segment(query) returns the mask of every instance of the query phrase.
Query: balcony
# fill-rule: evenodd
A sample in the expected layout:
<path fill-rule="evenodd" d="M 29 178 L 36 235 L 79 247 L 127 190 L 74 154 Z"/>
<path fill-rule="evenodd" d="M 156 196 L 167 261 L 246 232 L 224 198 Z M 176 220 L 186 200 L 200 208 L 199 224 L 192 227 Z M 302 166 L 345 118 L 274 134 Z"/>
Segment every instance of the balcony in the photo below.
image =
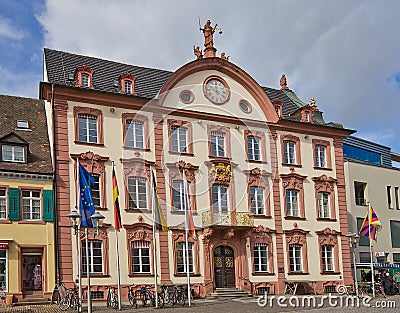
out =
<path fill-rule="evenodd" d="M 215 212 L 211 209 L 207 211 L 202 213 L 202 227 L 218 226 L 222 226 L 253 227 L 254 225 L 254 216 L 246 212 Z"/>

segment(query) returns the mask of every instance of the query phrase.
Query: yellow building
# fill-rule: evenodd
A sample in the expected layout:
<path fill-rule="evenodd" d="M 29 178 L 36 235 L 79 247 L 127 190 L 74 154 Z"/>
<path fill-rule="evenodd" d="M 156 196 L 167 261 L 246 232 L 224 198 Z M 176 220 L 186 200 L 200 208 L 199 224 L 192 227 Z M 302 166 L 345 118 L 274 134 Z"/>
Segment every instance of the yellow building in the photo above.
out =
<path fill-rule="evenodd" d="M 55 253 L 53 197 L 53 175 L 44 105 L 42 100 L 0 95 L 0 143 L 1 147 L 0 152 L 1 157 L 0 164 L 0 287 L 8 294 L 14 295 L 14 301 L 20 301 L 25 298 L 45 299 L 50 297 L 55 284 Z"/>

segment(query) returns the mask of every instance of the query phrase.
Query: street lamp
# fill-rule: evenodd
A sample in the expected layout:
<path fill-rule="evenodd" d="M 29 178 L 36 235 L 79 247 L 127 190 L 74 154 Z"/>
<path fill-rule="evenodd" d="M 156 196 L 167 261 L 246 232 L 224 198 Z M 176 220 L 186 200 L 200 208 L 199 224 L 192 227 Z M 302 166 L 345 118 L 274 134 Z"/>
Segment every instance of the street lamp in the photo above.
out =
<path fill-rule="evenodd" d="M 88 236 L 89 232 L 88 227 L 86 227 L 85 230 L 86 252 L 87 274 L 87 283 L 88 289 L 87 293 L 88 309 L 88 313 L 92 313 L 92 308 L 90 288 L 90 275 L 89 252 Z M 80 230 L 81 224 L 80 222 L 81 216 L 78 211 L 75 210 L 71 212 L 66 216 L 70 219 L 71 226 L 74 230 L 74 235 L 80 236 L 81 232 Z M 81 257 L 81 246 L 80 239 L 78 239 L 78 266 L 79 288 L 79 312 L 83 311 L 82 310 L 82 290 Z M 98 235 L 98 230 L 102 225 L 105 217 L 101 214 L 96 211 L 90 218 L 95 229 L 95 234 Z"/>
<path fill-rule="evenodd" d="M 359 296 L 358 285 L 357 277 L 356 264 L 356 257 L 355 250 L 357 247 L 358 242 L 360 237 L 358 234 L 354 233 L 350 233 L 346 235 L 345 236 L 349 238 L 350 246 L 352 249 L 353 262 L 354 272 L 354 284 L 357 298 Z"/>

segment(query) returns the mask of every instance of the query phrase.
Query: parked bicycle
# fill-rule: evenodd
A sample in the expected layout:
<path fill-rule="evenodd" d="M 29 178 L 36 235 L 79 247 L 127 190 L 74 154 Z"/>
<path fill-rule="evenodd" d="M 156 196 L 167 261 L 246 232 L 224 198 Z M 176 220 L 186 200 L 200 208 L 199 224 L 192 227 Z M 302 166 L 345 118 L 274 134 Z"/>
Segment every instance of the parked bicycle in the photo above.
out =
<path fill-rule="evenodd" d="M 161 284 L 161 296 L 162 296 L 164 300 L 164 304 L 174 305 L 176 302 L 176 286 L 174 285 L 167 285 L 163 284 L 162 286 Z"/>
<path fill-rule="evenodd" d="M 153 306 L 156 306 L 155 293 L 155 292 L 144 286 L 140 288 L 140 298 L 142 302 L 142 305 L 145 306 L 149 303 Z M 158 308 L 162 308 L 164 305 L 164 300 L 161 294 L 162 293 L 158 293 L 158 298 L 157 302 L 158 304 Z"/>
<path fill-rule="evenodd" d="M 135 292 L 135 285 L 131 284 L 133 285 L 128 286 L 124 286 L 124 288 L 128 288 L 128 299 L 131 306 L 137 308 L 137 302 Z"/>
<path fill-rule="evenodd" d="M 106 289 L 108 289 L 107 299 L 106 301 L 107 307 L 111 307 L 114 309 L 118 309 L 118 297 L 116 292 L 116 288 L 111 286 L 105 286 Z"/>
<path fill-rule="evenodd" d="M 58 286 L 60 299 L 58 303 L 59 308 L 64 311 L 68 309 L 69 308 L 74 308 L 75 310 L 79 310 L 80 306 L 78 288 L 75 287 L 71 288 L 66 288 L 62 282 L 59 287 Z"/>

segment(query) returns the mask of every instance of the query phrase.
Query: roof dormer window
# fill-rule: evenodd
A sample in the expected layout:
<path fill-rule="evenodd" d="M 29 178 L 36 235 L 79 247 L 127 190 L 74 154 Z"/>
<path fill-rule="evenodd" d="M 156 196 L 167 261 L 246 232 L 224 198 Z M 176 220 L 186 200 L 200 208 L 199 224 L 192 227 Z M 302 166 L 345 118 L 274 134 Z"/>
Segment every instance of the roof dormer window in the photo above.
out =
<path fill-rule="evenodd" d="M 278 99 L 273 102 L 274 108 L 277 114 L 278 118 L 282 118 L 283 116 L 282 112 L 283 102 L 279 99 Z"/>
<path fill-rule="evenodd" d="M 275 106 L 275 110 L 279 118 L 280 116 L 281 118 L 280 107 L 280 106 Z"/>
<path fill-rule="evenodd" d="M 309 111 L 305 111 L 304 114 L 304 121 L 306 122 L 310 122 L 310 112 Z"/>
<path fill-rule="evenodd" d="M 93 88 L 93 76 L 94 70 L 85 64 L 84 66 L 77 68 L 75 74 L 76 86 L 81 87 L 89 88 Z"/>
<path fill-rule="evenodd" d="M 128 72 L 124 74 L 122 74 L 119 78 L 119 80 L 121 88 L 120 92 L 123 93 L 128 94 L 132 94 L 136 95 L 135 88 L 134 84 L 135 84 L 136 77 L 129 72 Z"/>
<path fill-rule="evenodd" d="M 25 120 L 18 120 L 17 123 L 17 128 L 22 129 L 29 129 L 29 122 Z"/>
<path fill-rule="evenodd" d="M 2 155 L 2 161 L 7 162 L 26 163 L 26 148 L 22 146 L 2 145 L 2 151 L 1 149 Z"/>
<path fill-rule="evenodd" d="M 88 74 L 84 73 L 82 73 L 81 76 L 81 86 L 84 87 L 89 87 L 89 83 L 90 79 Z"/>

